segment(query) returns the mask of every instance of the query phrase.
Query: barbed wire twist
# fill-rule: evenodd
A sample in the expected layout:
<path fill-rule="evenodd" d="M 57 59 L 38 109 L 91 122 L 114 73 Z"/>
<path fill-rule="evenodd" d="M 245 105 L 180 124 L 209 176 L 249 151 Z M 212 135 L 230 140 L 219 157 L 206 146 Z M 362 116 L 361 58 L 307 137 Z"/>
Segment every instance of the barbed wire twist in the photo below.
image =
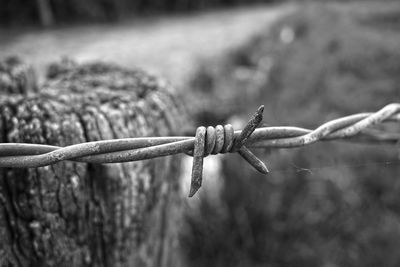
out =
<path fill-rule="evenodd" d="M 81 162 L 101 164 L 106 163 L 117 163 L 144 160 L 182 153 L 193 156 L 192 178 L 189 196 L 193 196 L 201 186 L 202 180 L 203 158 L 211 154 L 238 153 L 257 170 L 262 173 L 267 174 L 268 170 L 264 163 L 253 154 L 248 148 L 291 148 L 309 145 L 320 141 L 335 140 L 340 139 L 353 141 L 372 142 L 385 142 L 394 143 L 400 141 L 400 133 L 390 133 L 370 128 L 375 125 L 390 121 L 400 122 L 400 103 L 392 103 L 373 113 L 360 113 L 336 119 L 325 123 L 313 130 L 293 126 L 263 127 L 257 128 L 261 122 L 264 109 L 261 105 L 242 131 L 234 131 L 232 125 L 228 124 L 224 126 L 219 125 L 215 127 L 210 126 L 206 128 L 202 126 L 197 128 L 195 137 L 180 136 L 172 137 L 146 137 L 117 139 L 88 142 L 63 147 L 39 144 L 15 143 L 0 143 L 0 167 L 7 168 L 33 168 L 46 166 L 67 160 Z"/>

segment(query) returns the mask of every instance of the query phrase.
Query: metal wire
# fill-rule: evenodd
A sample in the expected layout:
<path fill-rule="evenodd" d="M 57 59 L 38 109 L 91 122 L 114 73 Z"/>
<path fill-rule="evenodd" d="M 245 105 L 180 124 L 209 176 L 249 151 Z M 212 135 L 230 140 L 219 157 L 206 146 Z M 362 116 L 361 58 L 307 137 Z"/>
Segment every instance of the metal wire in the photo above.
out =
<path fill-rule="evenodd" d="M 258 171 L 264 174 L 269 172 L 264 163 L 259 159 L 249 150 L 245 146 L 249 138 L 255 130 L 262 120 L 262 114 L 264 110 L 264 106 L 260 106 L 256 112 L 250 120 L 237 138 L 235 138 L 233 128 L 230 124 L 224 126 L 218 125 L 215 129 L 211 127 L 206 128 L 202 126 L 197 128 L 193 152 L 193 161 L 191 185 L 189 195 L 190 198 L 196 193 L 201 186 L 202 182 L 203 160 L 209 153 L 217 154 L 218 153 L 229 153 L 236 152 Z"/>
<path fill-rule="evenodd" d="M 31 168 L 49 165 L 65 160 L 93 163 L 112 163 L 144 160 L 192 151 L 194 147 L 195 137 L 154 137 L 128 138 L 88 142 L 62 147 L 38 144 L 14 143 L 0 143 L 0 167 L 23 168 Z M 359 135 L 360 140 L 368 142 L 376 141 L 383 142 L 395 142 L 400 140 L 400 134 L 386 134 L 375 130 L 367 131 L 368 127 L 388 121 L 400 121 L 400 104 L 394 103 L 386 106 L 375 113 L 363 113 L 347 116 L 324 123 L 314 130 L 296 127 L 267 127 L 257 128 L 248 139 L 247 147 L 264 148 L 290 148 L 308 145 L 320 141 L 351 138 Z M 238 138 L 242 131 L 234 131 L 234 138 Z"/>
<path fill-rule="evenodd" d="M 359 113 L 330 121 L 323 124 L 314 130 L 289 126 L 256 128 L 262 118 L 262 107 L 260 107 L 243 131 L 234 131 L 230 125 L 207 128 L 204 133 L 204 147 L 201 157 L 205 157 L 209 154 L 239 152 L 245 159 L 250 158 L 250 164 L 257 168 L 257 158 L 246 148 L 291 148 L 309 145 L 315 142 L 340 139 L 361 142 L 388 142 L 392 143 L 400 141 L 400 133 L 389 133 L 370 128 L 375 125 L 390 121 L 400 122 L 400 103 L 392 103 L 373 113 Z M 14 143 L 0 143 L 0 167 L 17 168 L 32 168 L 45 166 L 67 160 L 90 163 L 112 163 L 144 160 L 182 153 L 193 155 L 196 141 L 199 137 L 176 136 L 178 137 L 147 137 L 118 139 L 89 142 L 62 147 L 38 144 Z M 259 166 L 258 170 L 264 169 Z"/>

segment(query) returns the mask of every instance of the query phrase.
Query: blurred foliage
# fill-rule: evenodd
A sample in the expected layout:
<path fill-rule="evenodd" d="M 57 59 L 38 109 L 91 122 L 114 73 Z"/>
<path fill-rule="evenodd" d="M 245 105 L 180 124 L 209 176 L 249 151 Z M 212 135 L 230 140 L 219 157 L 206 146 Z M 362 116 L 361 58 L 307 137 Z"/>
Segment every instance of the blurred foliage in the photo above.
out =
<path fill-rule="evenodd" d="M 267 177 L 259 175 L 234 155 L 224 157 L 223 188 L 219 200 L 203 198 L 196 211 L 189 211 L 187 215 L 187 230 L 182 239 L 189 266 L 196 266 L 400 266 L 400 257 L 397 251 L 400 244 L 400 174 L 399 146 L 378 144 L 358 144 L 336 142 L 318 144 L 300 149 L 262 151 L 260 155 L 272 171 Z M 313 128 L 328 120 L 353 113 L 376 110 L 391 102 L 400 102 L 400 50 L 399 21 L 400 3 L 392 2 L 385 6 L 373 3 L 359 5 L 335 4 L 312 4 L 302 8 L 275 24 L 272 29 L 221 59 L 205 62 L 192 84 L 196 99 L 206 99 L 196 108 L 221 111 L 219 114 L 199 113 L 198 124 L 214 124 L 228 120 L 233 109 L 247 118 L 259 104 L 265 104 L 265 122 L 271 125 L 295 125 Z M 399 125 L 391 124 L 386 130 L 400 131 Z M 229 106 L 220 110 L 217 106 Z"/>
<path fill-rule="evenodd" d="M 38 0 L 34 1 L 20 0 L 2 0 L 0 7 L 0 24 L 25 24 L 34 22 L 38 24 L 51 24 L 63 22 L 80 21 L 113 21 L 131 15 L 139 15 L 157 13 L 185 12 L 225 6 L 233 6 L 241 4 L 262 3 L 270 3 L 276 0 L 201 0 L 197 1 L 191 0 L 137 0 L 133 1 L 129 0 L 87 0 L 83 1 L 75 0 L 70 0 L 66 1 L 60 0 Z M 46 22 L 46 18 L 50 16 L 50 21 Z"/>

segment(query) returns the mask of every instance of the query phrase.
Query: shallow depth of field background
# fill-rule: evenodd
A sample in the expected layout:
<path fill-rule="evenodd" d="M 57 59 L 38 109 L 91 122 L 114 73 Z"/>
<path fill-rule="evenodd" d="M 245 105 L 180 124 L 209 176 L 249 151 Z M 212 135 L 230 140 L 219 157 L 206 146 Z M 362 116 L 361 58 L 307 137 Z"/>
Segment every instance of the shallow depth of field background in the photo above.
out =
<path fill-rule="evenodd" d="M 400 102 L 400 3 L 396 1 L 251 1 L 149 1 L 98 0 L 65 2 L 56 0 L 31 2 L 6 0 L 0 7 L 0 57 L 17 54 L 30 63 L 43 75 L 47 64 L 66 56 L 80 61 L 103 60 L 129 67 L 139 67 L 165 77 L 178 89 L 179 95 L 186 104 L 192 126 L 232 122 L 241 126 L 260 104 L 266 105 L 264 123 L 271 126 L 288 125 L 313 128 L 328 120 L 359 112 L 374 111 L 391 102 Z M 187 207 L 181 238 L 182 250 L 188 266 L 400 266 L 400 174 L 399 146 L 378 144 L 370 145 L 335 141 L 322 143 L 299 149 L 256 151 L 272 171 L 268 176 L 259 175 L 236 155 L 219 156 L 214 158 L 219 164 L 220 171 L 214 173 L 211 181 L 205 177 L 203 190 Z M 37 9 L 38 2 L 50 3 L 51 18 L 44 18 Z M 400 125 L 388 124 L 387 130 L 400 132 Z"/>

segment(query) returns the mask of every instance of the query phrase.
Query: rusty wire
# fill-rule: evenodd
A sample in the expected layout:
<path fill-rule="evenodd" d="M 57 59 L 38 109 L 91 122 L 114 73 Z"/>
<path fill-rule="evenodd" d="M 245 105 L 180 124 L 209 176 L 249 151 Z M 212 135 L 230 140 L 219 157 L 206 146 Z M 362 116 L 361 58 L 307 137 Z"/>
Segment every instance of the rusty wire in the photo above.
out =
<path fill-rule="evenodd" d="M 268 173 L 267 167 L 247 148 L 291 148 L 305 146 L 320 141 L 343 139 L 351 141 L 372 142 L 388 142 L 392 143 L 400 141 L 400 133 L 389 133 L 375 129 L 371 129 L 372 126 L 390 121 L 400 121 L 400 103 L 392 103 L 373 113 L 360 113 L 333 120 L 325 123 L 314 130 L 289 126 L 257 128 L 262 119 L 263 105 L 259 108 L 253 117 L 242 131 L 234 131 L 231 125 L 211 127 L 199 127 L 196 132 L 196 137 L 179 136 L 175 137 L 147 137 L 118 139 L 89 142 L 62 147 L 39 144 L 13 143 L 0 143 L 0 167 L 17 168 L 35 168 L 49 165 L 66 160 L 90 163 L 114 163 L 144 160 L 182 153 L 192 155 L 194 159 L 190 197 L 200 188 L 202 177 L 202 166 L 203 158 L 210 154 L 227 153 L 237 152 L 261 173 Z"/>

